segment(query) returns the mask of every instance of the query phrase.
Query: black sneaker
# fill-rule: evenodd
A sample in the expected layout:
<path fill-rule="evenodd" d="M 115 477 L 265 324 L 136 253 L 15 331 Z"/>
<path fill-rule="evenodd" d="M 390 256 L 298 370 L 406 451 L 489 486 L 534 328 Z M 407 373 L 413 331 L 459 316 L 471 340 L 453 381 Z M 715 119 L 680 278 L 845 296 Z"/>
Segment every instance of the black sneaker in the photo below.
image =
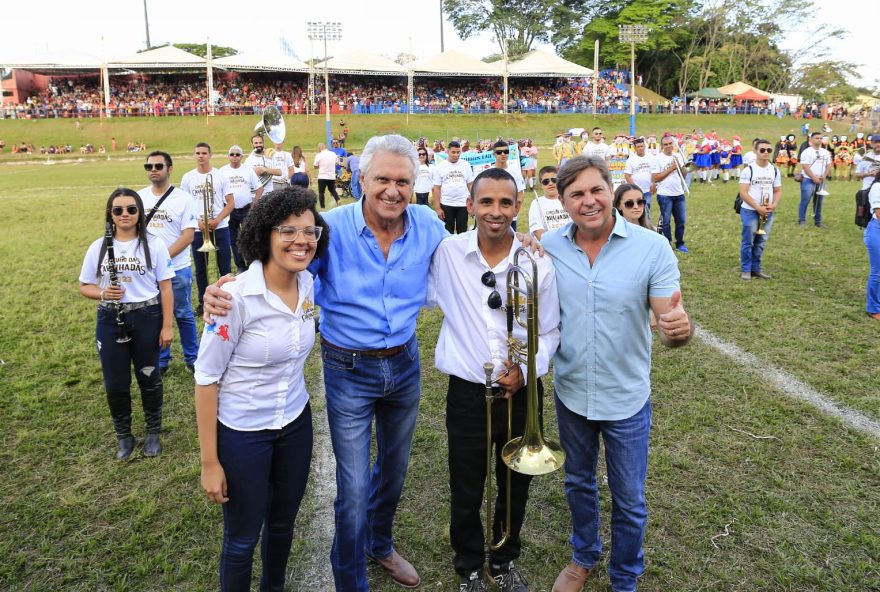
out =
<path fill-rule="evenodd" d="M 487 585 L 482 576 L 482 570 L 477 570 L 466 576 L 460 576 L 460 585 L 459 592 L 484 592 L 488 590 Z"/>
<path fill-rule="evenodd" d="M 507 564 L 499 566 L 491 565 L 491 572 L 493 575 L 493 579 L 501 592 L 529 592 L 529 585 L 523 574 L 515 566 L 512 560 Z"/>
<path fill-rule="evenodd" d="M 196 308 L 194 312 L 195 316 L 199 318 L 203 316 L 204 308 L 203 309 L 203 304 L 200 303 Z"/>
<path fill-rule="evenodd" d="M 186 364 L 186 367 L 188 371 L 192 374 L 194 374 L 194 364 Z"/>

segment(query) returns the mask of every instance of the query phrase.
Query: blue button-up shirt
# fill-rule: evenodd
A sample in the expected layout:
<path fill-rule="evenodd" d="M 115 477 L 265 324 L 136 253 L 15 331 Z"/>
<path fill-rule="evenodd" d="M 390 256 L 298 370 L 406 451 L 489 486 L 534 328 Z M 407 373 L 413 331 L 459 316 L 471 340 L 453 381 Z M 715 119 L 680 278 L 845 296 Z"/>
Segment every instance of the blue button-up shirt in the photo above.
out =
<path fill-rule="evenodd" d="M 392 243 L 386 260 L 375 236 L 366 224 L 361 201 L 322 214 L 329 227 L 330 238 L 326 255 L 314 261 L 308 269 L 316 276 L 315 301 L 320 307 L 320 332 L 330 342 L 344 348 L 360 350 L 384 349 L 406 343 L 415 332 L 417 316 L 426 299 L 429 269 L 433 254 L 442 239 L 448 236 L 443 223 L 429 207 L 409 206 L 404 210 L 404 233 Z"/>
<path fill-rule="evenodd" d="M 568 409 L 591 420 L 619 420 L 629 418 L 641 409 L 650 395 L 651 336 L 649 297 L 668 297 L 679 288 L 680 276 L 676 259 L 668 242 L 661 235 L 625 221 L 622 216 L 617 216 L 611 234 L 591 266 L 587 254 L 574 242 L 576 227 L 573 222 L 545 234 L 542 241 L 545 251 L 553 257 L 559 295 L 561 340 L 555 359 L 554 385 L 559 398 Z"/>

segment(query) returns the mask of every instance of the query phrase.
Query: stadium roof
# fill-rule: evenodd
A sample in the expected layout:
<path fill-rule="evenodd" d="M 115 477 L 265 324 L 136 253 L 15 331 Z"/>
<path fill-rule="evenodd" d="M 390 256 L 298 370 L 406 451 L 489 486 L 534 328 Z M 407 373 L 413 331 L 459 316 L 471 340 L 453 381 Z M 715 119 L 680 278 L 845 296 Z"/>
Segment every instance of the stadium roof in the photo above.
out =
<path fill-rule="evenodd" d="M 362 50 L 356 50 L 348 53 L 330 58 L 327 62 L 328 71 L 337 74 L 393 75 L 400 76 L 406 75 L 406 69 L 395 62 L 384 57 Z M 315 65 L 316 71 L 321 71 L 324 67 L 324 61 Z"/>
<path fill-rule="evenodd" d="M 121 68 L 137 70 L 148 69 L 197 69 L 201 70 L 206 68 L 206 60 L 200 57 L 173 46 L 166 45 L 125 57 L 121 59 L 108 60 L 108 68 Z"/>
<path fill-rule="evenodd" d="M 29 56 L 24 58 L 0 61 L 1 66 L 20 69 L 40 74 L 54 75 L 69 74 L 79 74 L 89 71 L 99 71 L 103 62 L 95 56 L 75 51 L 65 51 L 56 53 L 44 53 L 37 56 Z"/>
<path fill-rule="evenodd" d="M 508 76 L 535 77 L 590 77 L 594 72 L 590 69 L 564 59 L 554 54 L 538 50 L 531 50 L 520 59 L 508 63 Z M 492 63 L 498 68 L 498 74 L 503 74 L 503 65 L 501 61 Z"/>
<path fill-rule="evenodd" d="M 279 55 L 256 53 L 243 53 L 212 60 L 213 66 L 233 71 L 271 71 L 308 72 L 308 66 L 295 58 Z"/>
<path fill-rule="evenodd" d="M 427 76 L 439 74 L 450 76 L 500 76 L 499 66 L 494 63 L 486 63 L 478 59 L 454 50 L 448 50 L 440 54 L 416 62 L 411 66 L 415 76 Z"/>
<path fill-rule="evenodd" d="M 729 85 L 717 88 L 719 91 L 727 95 L 739 95 L 744 93 L 749 90 L 753 90 L 763 96 L 761 100 L 769 99 L 770 95 L 763 91 L 742 81 L 740 81 Z"/>

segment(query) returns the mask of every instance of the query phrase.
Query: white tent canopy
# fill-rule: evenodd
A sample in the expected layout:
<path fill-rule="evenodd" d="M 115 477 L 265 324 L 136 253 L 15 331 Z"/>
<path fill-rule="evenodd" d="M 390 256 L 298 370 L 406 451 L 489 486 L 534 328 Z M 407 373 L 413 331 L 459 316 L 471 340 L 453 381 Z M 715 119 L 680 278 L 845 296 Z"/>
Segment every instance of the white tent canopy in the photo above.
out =
<path fill-rule="evenodd" d="M 214 67 L 235 71 L 265 71 L 308 72 L 308 66 L 294 58 L 278 54 L 243 53 L 212 60 Z"/>
<path fill-rule="evenodd" d="M 363 50 L 356 50 L 348 53 L 330 58 L 326 63 L 328 71 L 335 74 L 358 74 L 406 76 L 406 68 L 389 59 Z M 324 70 L 324 62 L 315 65 L 315 72 Z"/>
<path fill-rule="evenodd" d="M 173 46 L 167 45 L 142 52 L 119 59 L 113 59 L 108 62 L 108 68 L 123 68 L 136 70 L 141 69 L 204 69 L 206 65 L 206 60 L 200 57 Z"/>
<path fill-rule="evenodd" d="M 594 72 L 590 69 L 564 59 L 556 55 L 540 50 L 532 50 L 516 61 L 508 62 L 508 76 L 513 77 L 590 77 Z M 496 62 L 491 65 L 498 66 L 498 74 L 503 74 L 503 62 Z"/>
<path fill-rule="evenodd" d="M 415 62 L 412 67 L 415 76 L 428 76 L 440 74 L 450 76 L 500 76 L 499 66 L 483 62 L 470 56 L 454 50 L 448 50 L 440 54 Z"/>

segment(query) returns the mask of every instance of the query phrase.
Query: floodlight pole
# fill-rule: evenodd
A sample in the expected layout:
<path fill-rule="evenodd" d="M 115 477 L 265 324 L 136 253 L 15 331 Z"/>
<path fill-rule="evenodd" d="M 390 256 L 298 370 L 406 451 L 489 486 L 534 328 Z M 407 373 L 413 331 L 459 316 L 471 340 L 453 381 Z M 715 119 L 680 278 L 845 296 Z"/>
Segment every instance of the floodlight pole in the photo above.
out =
<path fill-rule="evenodd" d="M 619 25 L 619 39 L 621 43 L 630 43 L 631 47 L 631 68 L 630 72 L 631 80 L 630 105 L 630 136 L 635 136 L 636 101 L 635 84 L 635 57 L 634 48 L 636 43 L 642 43 L 647 40 L 648 30 L 647 26 L 643 25 Z"/>
<path fill-rule="evenodd" d="M 507 38 L 502 38 L 501 43 L 503 54 L 503 108 L 505 116 L 505 126 L 508 126 L 508 102 L 509 98 L 508 79 L 509 74 L 508 69 L 509 50 Z"/>
<path fill-rule="evenodd" d="M 147 0 L 143 0 L 146 35 L 146 40 L 147 50 L 151 49 L 151 45 L 149 27 L 148 15 L 147 4 Z"/>
<path fill-rule="evenodd" d="M 324 40 L 324 73 L 325 115 L 326 137 L 327 146 L 330 146 L 332 142 L 332 137 L 330 111 L 329 86 L 329 78 L 327 62 L 328 57 L 327 44 L 328 39 L 333 40 L 341 40 L 341 22 L 310 22 L 307 23 L 308 29 L 308 36 L 310 40 Z"/>

